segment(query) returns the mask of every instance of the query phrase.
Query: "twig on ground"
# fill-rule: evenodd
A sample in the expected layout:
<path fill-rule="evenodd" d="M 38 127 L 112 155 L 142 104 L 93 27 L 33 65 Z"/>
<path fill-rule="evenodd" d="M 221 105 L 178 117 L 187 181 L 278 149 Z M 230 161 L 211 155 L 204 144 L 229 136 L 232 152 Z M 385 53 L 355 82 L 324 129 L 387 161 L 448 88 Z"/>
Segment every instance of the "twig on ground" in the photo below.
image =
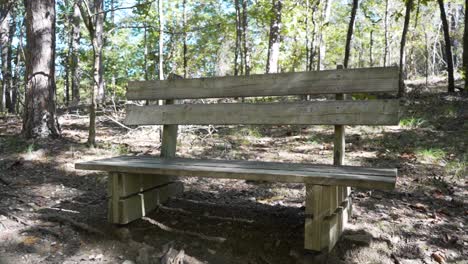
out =
<path fill-rule="evenodd" d="M 104 115 L 104 117 L 105 117 L 112 121 L 118 125 L 128 130 L 135 130 L 131 128 L 127 126 L 126 126 L 120 122 L 113 118 L 107 115 Z"/>
<path fill-rule="evenodd" d="M 104 233 L 86 224 L 78 222 L 68 217 L 55 214 L 45 214 L 47 215 L 42 215 L 39 217 L 42 221 L 43 220 L 54 222 L 58 222 L 64 224 L 69 224 L 72 226 L 85 231 L 89 233 L 100 235 L 104 235 Z"/>
<path fill-rule="evenodd" d="M 225 239 L 227 238 L 219 237 L 209 236 L 198 233 L 192 231 L 188 231 L 176 229 L 172 228 L 161 223 L 153 219 L 146 217 L 142 217 L 142 219 L 156 226 L 165 231 L 174 233 L 179 234 L 195 236 L 201 239 L 215 242 L 222 243 L 227 240 Z"/>
<path fill-rule="evenodd" d="M 53 210 L 66 212 L 70 213 L 79 214 L 80 212 L 78 211 L 61 208 L 51 207 L 47 207 L 42 209 L 48 209 Z"/>
<path fill-rule="evenodd" d="M 13 220 L 26 226 L 27 226 L 31 225 L 25 220 L 17 216 L 10 214 L 9 214 L 6 212 L 2 210 L 0 210 L 0 215 L 3 215 Z"/>

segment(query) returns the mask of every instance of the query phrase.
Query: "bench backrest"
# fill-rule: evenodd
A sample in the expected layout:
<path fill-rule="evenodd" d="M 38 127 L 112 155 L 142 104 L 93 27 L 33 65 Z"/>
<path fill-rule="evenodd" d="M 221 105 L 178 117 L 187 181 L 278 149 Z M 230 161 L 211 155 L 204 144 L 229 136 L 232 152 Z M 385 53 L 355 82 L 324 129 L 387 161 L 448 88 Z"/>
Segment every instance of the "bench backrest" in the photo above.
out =
<path fill-rule="evenodd" d="M 353 100 L 337 101 L 333 100 L 321 101 L 262 103 L 235 103 L 201 104 L 147 105 L 148 106 L 128 105 L 125 123 L 131 125 L 211 124 L 216 125 L 251 124 L 263 125 L 290 124 L 347 125 L 393 125 L 398 124 L 399 101 L 395 99 L 388 100 Z M 393 67 L 379 68 L 345 69 L 305 72 L 207 78 L 193 79 L 178 79 L 158 81 L 145 81 L 129 82 L 127 93 L 127 100 L 157 100 L 241 97 L 274 96 L 324 94 L 379 93 L 396 93 L 398 89 L 398 67 Z"/>

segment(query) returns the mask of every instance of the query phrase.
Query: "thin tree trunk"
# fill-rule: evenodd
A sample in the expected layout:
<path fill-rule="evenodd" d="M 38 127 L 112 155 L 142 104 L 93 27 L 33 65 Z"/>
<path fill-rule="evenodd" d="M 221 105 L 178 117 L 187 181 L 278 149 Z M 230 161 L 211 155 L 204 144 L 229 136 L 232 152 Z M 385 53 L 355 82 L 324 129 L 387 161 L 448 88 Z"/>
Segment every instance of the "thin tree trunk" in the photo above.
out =
<path fill-rule="evenodd" d="M 406 5 L 405 17 L 404 24 L 401 41 L 400 44 L 400 50 L 399 71 L 399 89 L 398 96 L 401 97 L 405 94 L 405 86 L 404 82 L 405 74 L 405 51 L 406 37 L 407 35 L 410 18 L 411 10 L 413 6 L 413 0 L 407 0 Z"/>
<path fill-rule="evenodd" d="M 7 10 L 7 11 L 2 18 L 3 20 L 0 21 L 0 47 L 1 67 L 1 71 L 3 79 L 1 89 L 0 108 L 0 112 L 3 112 L 5 107 L 8 108 L 6 100 L 6 96 L 8 89 L 8 77 L 7 68 L 8 54 L 9 32 L 9 26 L 10 14 L 11 10 Z"/>
<path fill-rule="evenodd" d="M 386 67 L 387 63 L 388 45 L 388 1 L 390 0 L 385 0 L 385 6 L 384 25 L 384 47 L 383 62 L 383 66 Z"/>
<path fill-rule="evenodd" d="M 16 51 L 15 66 L 15 75 L 13 79 L 14 82 L 13 87 L 14 87 L 13 100 L 15 107 L 15 112 L 18 113 L 20 109 L 19 108 L 18 100 L 19 92 L 19 88 L 21 84 L 21 69 L 20 65 L 21 63 L 25 63 L 26 57 L 25 59 L 24 45 L 23 47 L 24 31 L 24 26 L 26 23 L 26 17 L 24 13 L 21 15 L 23 18 L 22 22 L 19 26 L 19 30 L 20 30 L 18 38 L 18 42 Z"/>
<path fill-rule="evenodd" d="M 468 70 L 468 26 L 467 28 L 468 22 L 468 0 L 465 0 L 465 24 L 464 28 L 463 45 L 463 66 L 465 83 L 464 88 L 465 92 L 468 92 L 468 84 L 467 80 Z"/>
<path fill-rule="evenodd" d="M 70 101 L 70 79 L 71 63 L 71 59 L 73 40 L 73 34 L 72 29 L 71 14 L 68 18 L 68 24 L 69 22 L 68 29 L 70 30 L 69 34 L 68 45 L 68 51 L 65 57 L 64 70 L 65 68 L 65 77 L 64 102 L 66 106 L 68 106 Z"/>
<path fill-rule="evenodd" d="M 240 0 L 235 0 L 236 21 L 236 38 L 235 45 L 234 66 L 234 76 L 240 75 L 239 74 L 240 68 L 239 64 L 239 60 L 240 60 L 242 55 L 241 48 L 241 25 L 240 4 Z"/>
<path fill-rule="evenodd" d="M 437 31 L 436 36 L 433 43 L 432 60 L 432 75 L 436 75 L 437 72 L 438 74 L 438 69 L 436 61 L 437 47 L 437 45 L 439 42 L 440 28 L 441 30 L 442 23 L 439 23 L 438 28 L 437 26 Z"/>
<path fill-rule="evenodd" d="M 309 62 L 307 71 L 311 71 L 315 68 L 314 65 L 314 59 L 316 52 L 316 41 L 317 33 L 316 35 L 317 27 L 316 19 L 316 14 L 318 2 L 316 2 L 316 3 L 312 8 L 312 14 L 311 18 L 313 26 L 309 50 L 309 57 L 308 62 Z"/>
<path fill-rule="evenodd" d="M 310 69 L 308 68 L 310 56 L 309 37 L 309 13 L 310 5 L 309 0 L 306 0 L 306 4 L 305 21 L 305 30 L 306 40 L 305 44 L 306 50 L 306 69 L 304 70 L 308 71 Z"/>
<path fill-rule="evenodd" d="M 371 29 L 370 34 L 369 52 L 370 67 L 373 67 L 373 39 L 373 29 Z"/>
<path fill-rule="evenodd" d="M 325 68 L 325 64 L 326 46 L 327 48 L 326 43 L 324 39 L 324 34 L 325 28 L 329 23 L 330 18 L 331 14 L 331 10 L 332 0 L 325 0 L 324 3 L 324 9 L 322 13 L 322 20 L 321 27 L 319 30 L 318 48 L 317 65 L 317 70 L 322 70 Z"/>
<path fill-rule="evenodd" d="M 95 52 L 95 58 L 99 62 L 94 64 L 97 76 L 96 91 L 96 103 L 100 104 L 104 103 L 105 98 L 104 81 L 103 55 L 104 37 L 104 18 L 105 14 L 103 13 L 104 9 L 104 0 L 94 0 L 95 8 L 94 6 L 95 20 Z"/>
<path fill-rule="evenodd" d="M 187 0 L 183 0 L 183 30 L 184 34 L 183 39 L 183 65 L 184 75 L 184 79 L 187 78 L 188 67 L 187 48 Z"/>
<path fill-rule="evenodd" d="M 73 14 L 71 19 L 72 25 L 72 42 L 71 63 L 70 67 L 72 80 L 72 102 L 74 105 L 78 105 L 80 101 L 80 81 L 81 77 L 79 69 L 79 56 L 80 34 L 80 12 L 79 7 L 76 2 L 73 6 Z"/>
<path fill-rule="evenodd" d="M 146 22 L 145 21 L 144 34 L 144 78 L 146 81 L 149 80 L 149 76 L 148 59 L 148 53 L 147 36 L 147 30 L 148 30 L 146 26 Z"/>
<path fill-rule="evenodd" d="M 12 70 L 13 50 L 13 46 L 12 44 L 16 27 L 16 22 L 15 24 L 16 16 L 14 8 L 11 12 L 10 18 L 8 38 L 7 66 L 6 75 L 4 76 L 4 80 L 6 83 L 6 105 L 9 113 L 14 113 L 15 109 L 16 101 L 12 78 Z"/>
<path fill-rule="evenodd" d="M 163 53 L 164 43 L 164 19 L 163 4 L 163 0 L 158 0 L 158 4 L 159 24 L 159 80 L 164 80 L 164 71 L 163 67 L 164 63 Z"/>
<path fill-rule="evenodd" d="M 282 0 L 273 0 L 272 11 L 273 15 L 270 26 L 269 42 L 266 69 L 266 73 L 277 73 L 278 69 L 280 45 L 280 32 L 282 25 L 281 19 L 282 15 Z"/>
<path fill-rule="evenodd" d="M 345 50 L 344 64 L 344 68 L 348 68 L 349 59 L 350 55 L 351 47 L 351 42 L 353 35 L 354 24 L 358 6 L 359 2 L 358 0 L 353 0 L 350 19 L 348 27 Z"/>
<path fill-rule="evenodd" d="M 246 75 L 250 75 L 251 68 L 250 61 L 250 47 L 248 39 L 248 13 L 247 0 L 242 0 L 242 36 L 243 48 L 244 68 L 244 74 Z"/>
<path fill-rule="evenodd" d="M 455 90 L 454 73 L 453 58 L 452 53 L 450 36 L 449 31 L 449 27 L 445 11 L 444 2 L 443 0 L 438 0 L 443 28 L 444 33 L 445 45 L 445 49 L 447 60 L 448 83 L 448 92 L 454 92 Z"/>
<path fill-rule="evenodd" d="M 59 137 L 60 134 L 55 112 L 55 92 L 56 88 L 55 83 L 55 1 L 51 0 L 37 0 L 33 1 L 24 1 L 26 12 L 27 46 L 26 53 L 27 57 L 26 62 L 26 93 L 23 123 L 23 135 L 27 138 L 44 137 Z"/>

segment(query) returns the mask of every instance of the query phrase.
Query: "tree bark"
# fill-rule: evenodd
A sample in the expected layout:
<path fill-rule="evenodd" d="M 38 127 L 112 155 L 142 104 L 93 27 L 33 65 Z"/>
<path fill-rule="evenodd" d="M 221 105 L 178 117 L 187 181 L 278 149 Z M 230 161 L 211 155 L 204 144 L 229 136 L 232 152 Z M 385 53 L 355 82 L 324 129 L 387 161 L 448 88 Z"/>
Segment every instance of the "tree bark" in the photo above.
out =
<path fill-rule="evenodd" d="M 242 39 L 241 31 L 241 27 L 240 0 L 235 0 L 236 21 L 236 39 L 235 44 L 234 65 L 234 76 L 238 76 L 240 71 L 240 65 L 239 60 L 240 60 L 242 56 L 241 45 L 241 37 Z"/>
<path fill-rule="evenodd" d="M 184 34 L 183 39 L 183 67 L 184 79 L 187 78 L 188 71 L 188 67 L 187 48 L 187 0 L 183 0 L 183 30 Z"/>
<path fill-rule="evenodd" d="M 463 45 L 463 66 L 465 83 L 464 88 L 465 92 L 468 92 L 468 84 L 467 80 L 468 70 L 468 26 L 467 28 L 468 22 L 468 0 L 465 0 L 465 24 L 464 28 Z"/>
<path fill-rule="evenodd" d="M 163 4 L 163 0 L 158 0 L 158 4 L 159 22 L 159 80 L 164 80 L 164 71 L 163 67 L 164 63 L 163 53 L 164 43 L 164 19 Z"/>
<path fill-rule="evenodd" d="M 26 30 L 27 42 L 26 57 L 26 94 L 22 134 L 27 138 L 34 138 L 59 137 L 60 133 L 55 111 L 55 92 L 56 88 L 55 83 L 55 0 L 38 0 L 32 1 L 24 0 L 26 12 Z"/>
<path fill-rule="evenodd" d="M 407 0 L 406 3 L 406 8 L 405 15 L 404 24 L 401 41 L 400 44 L 400 50 L 399 71 L 399 89 L 398 96 L 401 97 L 405 94 L 405 86 L 404 82 L 405 74 L 405 50 L 406 38 L 408 30 L 411 12 L 411 10 L 413 6 L 413 0 Z"/>
<path fill-rule="evenodd" d="M 251 68 L 250 63 L 250 48 L 248 39 L 248 15 L 247 0 L 242 0 L 242 35 L 244 66 L 244 74 L 246 75 L 250 75 Z"/>
<path fill-rule="evenodd" d="M 95 0 L 94 3 L 95 23 L 95 58 L 100 63 L 94 64 L 97 75 L 97 93 L 96 103 L 100 104 L 104 103 L 105 97 L 104 78 L 103 57 L 104 35 L 104 20 L 105 16 L 104 11 L 104 0 Z"/>
<path fill-rule="evenodd" d="M 2 15 L 0 23 L 0 47 L 1 67 L 1 71 L 3 79 L 2 78 L 0 105 L 0 112 L 3 112 L 5 107 L 9 108 L 8 107 L 7 99 L 8 87 L 9 86 L 8 81 L 9 80 L 8 73 L 8 45 L 10 41 L 9 38 L 9 23 L 11 10 L 9 9 Z"/>
<path fill-rule="evenodd" d="M 72 31 L 72 44 L 71 49 L 72 47 L 71 58 L 71 63 L 70 67 L 72 80 L 72 102 L 74 105 L 78 105 L 80 101 L 80 82 L 81 76 L 79 68 L 79 55 L 80 37 L 81 39 L 80 30 L 80 12 L 79 7 L 76 2 L 73 7 L 73 14 L 71 19 Z"/>
<path fill-rule="evenodd" d="M 324 3 L 324 8 L 322 14 L 322 22 L 318 32 L 318 43 L 317 70 L 323 70 L 325 67 L 325 57 L 327 48 L 326 43 L 324 40 L 324 35 L 323 33 L 330 20 L 332 0 L 326 0 L 322 3 Z"/>
<path fill-rule="evenodd" d="M 315 67 L 314 66 L 314 58 L 316 54 L 316 41 L 317 33 L 316 35 L 317 30 L 316 13 L 318 5 L 318 1 L 317 3 L 316 1 L 312 8 L 312 12 L 311 19 L 313 25 L 312 32 L 309 49 L 309 56 L 307 69 L 308 71 L 312 71 Z"/>
<path fill-rule="evenodd" d="M 81 16 L 89 32 L 93 49 L 93 87 L 90 94 L 91 100 L 89 108 L 90 114 L 89 112 L 90 118 L 88 134 L 88 145 L 93 147 L 96 143 L 95 139 L 96 131 L 95 125 L 96 115 L 96 102 L 97 104 L 96 95 L 98 98 L 102 86 L 102 95 L 104 95 L 102 60 L 103 36 L 103 24 L 104 20 L 103 3 L 104 0 L 94 0 L 92 12 L 87 0 L 82 0 L 79 5 Z"/>
<path fill-rule="evenodd" d="M 453 59 L 452 53 L 450 36 L 449 31 L 449 27 L 445 11 L 444 2 L 443 0 L 438 0 L 439 5 L 442 24 L 444 33 L 445 45 L 445 49 L 447 60 L 448 83 L 448 92 L 454 92 L 455 90 L 454 72 Z"/>
<path fill-rule="evenodd" d="M 353 35 L 354 24 L 358 6 L 359 2 L 358 0 L 353 0 L 352 6 L 350 19 L 348 27 L 346 42 L 345 51 L 344 64 L 344 68 L 348 68 L 349 59 L 350 55 L 351 47 L 351 42 Z"/>
<path fill-rule="evenodd" d="M 388 1 L 390 0 L 385 0 L 385 6 L 384 25 L 384 47 L 383 62 L 383 66 L 386 67 L 387 63 L 388 45 Z"/>
<path fill-rule="evenodd" d="M 280 32 L 282 25 L 281 17 L 282 17 L 282 0 L 273 0 L 272 13 L 273 15 L 270 26 L 269 42 L 266 69 L 266 73 L 277 73 L 278 69 L 280 45 Z"/>

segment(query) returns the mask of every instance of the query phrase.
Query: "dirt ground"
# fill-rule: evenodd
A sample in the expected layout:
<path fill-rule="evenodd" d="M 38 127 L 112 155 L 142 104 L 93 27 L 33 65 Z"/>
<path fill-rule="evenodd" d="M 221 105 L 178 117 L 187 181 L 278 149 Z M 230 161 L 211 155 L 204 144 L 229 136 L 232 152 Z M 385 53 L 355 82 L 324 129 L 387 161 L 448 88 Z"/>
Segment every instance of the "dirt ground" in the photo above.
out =
<path fill-rule="evenodd" d="M 86 147 L 88 118 L 82 113 L 62 113 L 60 120 L 63 137 L 57 140 L 25 140 L 20 137 L 21 120 L 12 116 L 0 118 L 0 264 L 25 263 L 164 263 L 162 259 L 169 251 L 183 257 L 183 263 L 301 263 L 303 254 L 304 200 L 304 185 L 298 184 L 245 183 L 246 181 L 184 178 L 185 193 L 172 199 L 147 216 L 174 229 L 226 239 L 222 241 L 209 241 L 198 236 L 164 231 L 147 220 L 138 220 L 126 226 L 115 226 L 107 223 L 106 175 L 100 172 L 78 171 L 73 168 L 75 162 L 120 155 L 159 154 L 159 126 L 126 129 L 107 118 L 112 113 L 102 113 L 98 119 L 98 147 L 91 149 Z M 436 86 L 427 91 L 416 88 L 404 102 L 400 125 L 388 127 L 347 127 L 346 164 L 380 167 L 395 167 L 400 170 L 396 189 L 391 191 L 353 189 L 353 216 L 344 234 L 328 258 L 328 263 L 468 263 L 468 194 L 466 173 L 468 128 L 468 98 L 459 94 L 434 93 Z M 177 154 L 183 157 L 297 162 L 332 164 L 333 132 L 332 126 L 226 127 L 202 127 L 186 126 L 181 128 Z"/>

